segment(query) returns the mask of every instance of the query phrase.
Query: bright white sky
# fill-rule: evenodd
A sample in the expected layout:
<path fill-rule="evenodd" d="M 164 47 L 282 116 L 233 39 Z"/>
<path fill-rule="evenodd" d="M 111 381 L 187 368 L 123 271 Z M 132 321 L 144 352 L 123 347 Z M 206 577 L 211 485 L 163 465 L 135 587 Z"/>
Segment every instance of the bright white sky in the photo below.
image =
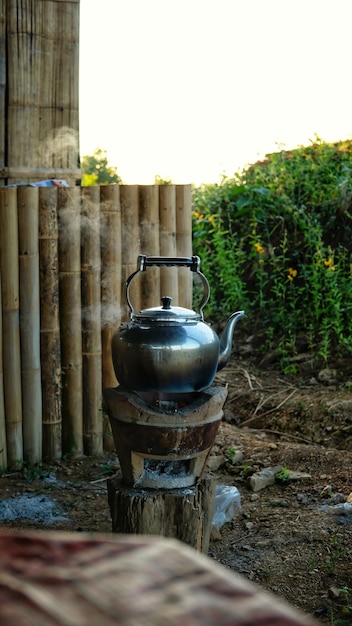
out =
<path fill-rule="evenodd" d="M 220 182 L 223 173 L 230 176 L 239 168 L 281 147 L 291 148 L 308 143 L 316 134 L 327 142 L 352 138 L 352 0 L 98 0 L 80 0 L 80 150 L 82 155 L 93 153 L 97 146 L 107 151 L 109 163 L 115 165 L 125 184 L 153 184 L 155 174 L 179 184 Z"/>

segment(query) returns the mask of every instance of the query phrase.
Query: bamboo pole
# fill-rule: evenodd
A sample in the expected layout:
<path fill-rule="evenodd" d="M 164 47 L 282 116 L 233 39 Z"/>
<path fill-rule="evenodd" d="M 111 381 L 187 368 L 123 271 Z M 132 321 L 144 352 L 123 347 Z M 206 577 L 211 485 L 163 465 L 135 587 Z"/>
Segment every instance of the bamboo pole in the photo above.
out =
<path fill-rule="evenodd" d="M 34 167 L 38 164 L 42 167 L 77 169 L 79 155 L 78 136 L 79 123 L 78 116 L 79 28 L 79 3 L 67 2 L 35 2 L 35 11 L 31 0 L 7 2 L 6 20 L 7 68 L 7 145 L 8 149 L 7 162 L 8 167 Z M 9 177 L 9 182 L 21 182 L 25 177 L 17 174 Z M 75 133 L 75 146 L 70 140 Z"/>
<path fill-rule="evenodd" d="M 3 351 L 4 375 L 4 391 L 7 441 L 7 457 L 9 466 L 17 466 L 23 457 L 22 408 L 21 373 L 19 319 L 19 276 L 18 243 L 17 188 L 0 188 L 0 260 L 2 297 Z"/>
<path fill-rule="evenodd" d="M 3 365 L 2 342 L 2 314 L 0 314 L 0 465 L 0 469 L 6 469 L 7 465 L 6 433 L 5 405 L 4 402 L 4 384 Z M 1 282 L 1 269 L 0 272 L 0 313 L 2 312 Z"/>
<path fill-rule="evenodd" d="M 137 259 L 139 254 L 141 254 L 141 246 L 139 232 L 138 185 L 120 185 L 120 192 L 121 216 L 121 249 L 122 265 L 121 270 L 122 288 L 121 315 L 122 321 L 128 321 L 130 312 L 125 299 L 124 286 L 128 277 L 137 269 Z M 140 281 L 136 279 L 132 283 L 130 291 L 130 296 L 133 307 L 137 312 L 141 307 Z"/>
<path fill-rule="evenodd" d="M 160 252 L 160 256 L 173 257 L 177 257 L 176 236 L 176 192 L 175 185 L 159 185 L 159 220 L 160 224 L 159 228 Z M 171 297 L 173 306 L 178 304 L 178 269 L 175 267 L 166 268 L 162 267 L 160 270 L 160 289 L 162 297 L 167 295 Z"/>
<path fill-rule="evenodd" d="M 25 166 L 37 164 L 37 148 L 41 130 L 40 125 L 40 117 L 38 113 L 38 88 L 33 89 L 33 85 L 40 85 L 39 59 L 40 55 L 40 40 L 38 36 L 38 31 L 43 3 L 39 3 L 37 11 L 33 12 L 29 0 L 25 0 L 20 3 L 14 2 L 8 3 L 6 16 L 7 22 L 7 133 L 8 156 L 7 163 L 9 167 L 20 164 Z M 17 182 L 15 178 L 8 181 Z M 31 15 L 33 19 L 27 19 Z"/>
<path fill-rule="evenodd" d="M 79 154 L 78 136 L 79 122 L 78 110 L 79 58 L 79 5 L 70 3 L 42 2 L 41 7 L 42 13 L 39 32 L 41 39 L 39 44 L 41 53 L 38 62 L 41 80 L 38 86 L 39 100 L 39 110 L 41 122 L 41 136 L 42 142 L 39 161 L 42 165 L 73 169 L 77 167 Z M 48 89 L 48 85 L 52 85 L 52 90 Z"/>
<path fill-rule="evenodd" d="M 160 252 L 159 241 L 159 191 L 157 185 L 141 185 L 139 188 L 139 213 L 140 239 L 141 253 L 149 256 L 159 256 Z M 160 269 L 157 267 L 150 267 L 141 278 L 141 299 L 143 308 L 158 306 L 161 297 L 160 288 Z"/>
<path fill-rule="evenodd" d="M 121 219 L 120 190 L 118 185 L 109 185 L 100 187 L 101 219 L 101 293 L 102 345 L 102 388 L 116 387 L 117 382 L 113 366 L 111 348 L 111 340 L 121 321 L 121 273 L 122 269 L 121 246 Z M 103 444 L 104 450 L 110 451 L 115 449 L 110 422 L 107 416 L 104 412 L 103 417 Z"/>
<path fill-rule="evenodd" d="M 83 380 L 83 434 L 84 452 L 89 455 L 102 453 L 103 449 L 102 406 L 102 374 L 101 331 L 101 289 L 100 285 L 101 273 L 100 240 L 100 188 L 96 186 L 82 188 L 81 221 L 81 266 L 82 288 L 82 348 Z"/>
<path fill-rule="evenodd" d="M 41 343 L 43 423 L 43 459 L 60 459 L 62 455 L 62 414 L 61 391 L 61 359 L 60 336 L 59 307 L 59 277 L 58 254 L 58 223 L 57 206 L 58 200 L 56 188 L 39 188 L 39 257 L 40 279 L 40 311 L 41 327 L 40 331 Z"/>
<path fill-rule="evenodd" d="M 63 452 L 78 456 L 83 454 L 83 426 L 82 403 L 82 339 L 81 306 L 80 211 L 80 187 L 66 189 L 58 188 L 59 245 L 60 328 L 61 336 L 62 384 L 63 446 Z"/>
<path fill-rule="evenodd" d="M 192 194 L 191 185 L 176 185 L 176 229 L 177 235 L 176 240 L 177 256 L 182 257 L 192 257 Z M 182 300 L 181 305 L 191 309 L 192 305 L 192 273 L 186 268 L 180 268 L 178 276 L 178 287 Z"/>
<path fill-rule="evenodd" d="M 6 75 L 7 71 L 6 66 L 7 58 L 6 49 L 7 45 L 6 32 L 6 13 L 4 9 L 4 3 L 1 3 L 2 9 L 0 12 L 0 166 L 5 165 L 6 143 Z M 3 186 L 4 182 L 0 180 L 0 186 Z"/>
<path fill-rule="evenodd" d="M 111 342 L 112 336 L 121 322 L 121 280 L 122 262 L 121 249 L 122 245 L 121 238 L 121 218 L 120 191 L 118 185 L 109 185 L 100 187 L 101 217 L 101 294 L 102 316 L 102 387 L 115 387 L 117 383 L 112 363 L 111 348 Z"/>
<path fill-rule="evenodd" d="M 23 457 L 26 462 L 32 464 L 42 461 L 42 397 L 40 351 L 40 307 L 39 284 L 39 256 L 38 239 L 39 197 L 38 188 L 20 187 L 17 191 L 19 250 L 20 302 L 20 333 L 21 355 L 22 385 L 23 442 Z"/>

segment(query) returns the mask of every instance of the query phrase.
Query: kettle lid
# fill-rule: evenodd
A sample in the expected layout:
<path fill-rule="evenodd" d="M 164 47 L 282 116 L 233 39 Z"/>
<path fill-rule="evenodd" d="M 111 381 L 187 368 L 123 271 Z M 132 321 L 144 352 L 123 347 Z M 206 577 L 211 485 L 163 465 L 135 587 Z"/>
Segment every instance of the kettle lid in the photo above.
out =
<path fill-rule="evenodd" d="M 132 314 L 132 320 L 139 321 L 146 320 L 149 322 L 168 322 L 185 323 L 189 321 L 197 321 L 202 319 L 201 315 L 193 310 L 177 306 L 171 307 L 172 298 L 168 296 L 161 297 L 162 307 L 154 307 L 142 310 L 137 313 Z"/>

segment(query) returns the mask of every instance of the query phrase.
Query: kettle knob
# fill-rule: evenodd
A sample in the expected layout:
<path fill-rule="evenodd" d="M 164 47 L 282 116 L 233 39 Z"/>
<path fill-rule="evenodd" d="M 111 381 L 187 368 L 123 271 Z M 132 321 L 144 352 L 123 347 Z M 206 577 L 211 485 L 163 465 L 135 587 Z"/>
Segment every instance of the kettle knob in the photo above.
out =
<path fill-rule="evenodd" d="M 167 310 L 171 309 L 171 304 L 172 298 L 169 296 L 164 296 L 161 298 L 162 306 L 163 304 L 162 308 L 163 310 Z"/>

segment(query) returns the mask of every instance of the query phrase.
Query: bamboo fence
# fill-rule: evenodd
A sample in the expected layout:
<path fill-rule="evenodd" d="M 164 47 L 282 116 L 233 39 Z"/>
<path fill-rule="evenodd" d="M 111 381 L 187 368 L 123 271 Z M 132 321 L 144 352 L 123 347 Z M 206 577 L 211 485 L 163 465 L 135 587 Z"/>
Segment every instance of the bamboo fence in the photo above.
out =
<path fill-rule="evenodd" d="M 0 185 L 51 178 L 79 179 L 79 76 L 79 0 L 42 1 L 24 0 L 2 0 L 0 6 Z"/>
<path fill-rule="evenodd" d="M 128 320 L 130 313 L 125 301 L 124 288 L 128 276 L 137 269 L 137 255 L 177 257 L 192 255 L 191 185 L 112 186 L 101 187 L 0 187 L 0 468 L 15 467 L 24 460 L 31 464 L 46 460 L 60 459 L 64 453 L 76 456 L 100 454 L 113 448 L 111 431 L 102 409 L 102 390 L 117 385 L 111 358 L 111 339 L 121 322 Z M 130 295 L 134 310 L 158 305 L 162 295 L 171 295 L 174 304 L 192 307 L 192 275 L 188 268 L 151 268 L 132 283 Z"/>

